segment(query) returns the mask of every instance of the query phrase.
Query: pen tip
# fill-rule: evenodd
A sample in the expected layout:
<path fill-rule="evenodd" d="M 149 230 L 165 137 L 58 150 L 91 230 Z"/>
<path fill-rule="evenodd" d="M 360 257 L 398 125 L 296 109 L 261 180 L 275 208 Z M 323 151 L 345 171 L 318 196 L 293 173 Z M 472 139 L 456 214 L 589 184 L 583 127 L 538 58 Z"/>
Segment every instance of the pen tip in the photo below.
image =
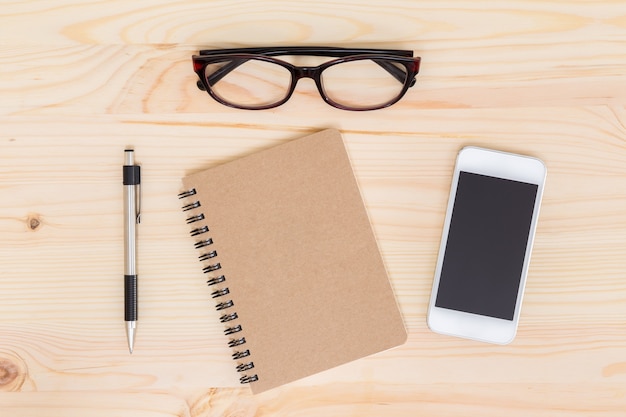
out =
<path fill-rule="evenodd" d="M 136 329 L 136 322 L 132 322 L 128 321 L 130 322 L 126 322 L 127 326 L 126 331 L 127 329 L 127 336 L 129 351 L 131 355 L 133 353 L 135 337 Z"/>

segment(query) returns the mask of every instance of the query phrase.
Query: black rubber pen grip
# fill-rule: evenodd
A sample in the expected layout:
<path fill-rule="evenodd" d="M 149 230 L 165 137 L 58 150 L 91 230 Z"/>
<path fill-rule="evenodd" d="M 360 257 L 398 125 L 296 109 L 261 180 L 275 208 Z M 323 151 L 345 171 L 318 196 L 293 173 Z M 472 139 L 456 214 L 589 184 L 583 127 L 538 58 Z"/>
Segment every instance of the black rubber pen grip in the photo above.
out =
<path fill-rule="evenodd" d="M 125 295 L 124 299 L 125 305 L 125 321 L 137 321 L 137 275 L 124 275 L 124 287 Z"/>
<path fill-rule="evenodd" d="M 123 185 L 137 185 L 141 183 L 140 176 L 140 165 L 123 165 Z"/>

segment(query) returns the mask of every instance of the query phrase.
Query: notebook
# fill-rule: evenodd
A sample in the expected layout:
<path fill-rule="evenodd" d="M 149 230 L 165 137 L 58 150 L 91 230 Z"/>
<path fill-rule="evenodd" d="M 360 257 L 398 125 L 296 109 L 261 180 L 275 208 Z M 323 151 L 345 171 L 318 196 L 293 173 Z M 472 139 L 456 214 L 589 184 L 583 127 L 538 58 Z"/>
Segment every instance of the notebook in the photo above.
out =
<path fill-rule="evenodd" d="M 241 383 L 249 383 L 255 394 L 405 343 L 407 335 L 341 135 L 337 130 L 329 129 L 187 176 L 183 180 L 184 192 L 180 194 L 200 261 L 199 267 L 206 273 L 210 297 L 214 299 L 239 374 Z"/>

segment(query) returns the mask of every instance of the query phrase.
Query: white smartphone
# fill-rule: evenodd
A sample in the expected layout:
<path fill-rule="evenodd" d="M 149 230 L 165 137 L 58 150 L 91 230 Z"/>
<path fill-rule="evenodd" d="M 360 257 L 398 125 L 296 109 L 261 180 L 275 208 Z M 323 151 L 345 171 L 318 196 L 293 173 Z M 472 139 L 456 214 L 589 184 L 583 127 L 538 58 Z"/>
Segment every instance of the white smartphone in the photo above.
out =
<path fill-rule="evenodd" d="M 459 152 L 454 172 L 428 313 L 428 325 L 434 332 L 498 344 L 509 344 L 515 337 L 537 221 L 546 175 L 546 168 L 543 162 L 536 158 L 473 147 L 466 147 Z"/>

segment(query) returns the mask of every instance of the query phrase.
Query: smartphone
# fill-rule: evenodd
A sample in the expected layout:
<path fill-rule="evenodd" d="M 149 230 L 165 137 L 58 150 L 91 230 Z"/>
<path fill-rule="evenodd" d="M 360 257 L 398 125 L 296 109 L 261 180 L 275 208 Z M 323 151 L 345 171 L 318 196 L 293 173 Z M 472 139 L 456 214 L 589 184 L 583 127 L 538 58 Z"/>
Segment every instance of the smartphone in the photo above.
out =
<path fill-rule="evenodd" d="M 431 330 L 438 333 L 498 344 L 509 344 L 516 335 L 523 295 L 546 175 L 546 166 L 541 160 L 531 157 L 474 147 L 466 147 L 459 152 L 454 171 L 428 313 L 428 324 Z"/>

